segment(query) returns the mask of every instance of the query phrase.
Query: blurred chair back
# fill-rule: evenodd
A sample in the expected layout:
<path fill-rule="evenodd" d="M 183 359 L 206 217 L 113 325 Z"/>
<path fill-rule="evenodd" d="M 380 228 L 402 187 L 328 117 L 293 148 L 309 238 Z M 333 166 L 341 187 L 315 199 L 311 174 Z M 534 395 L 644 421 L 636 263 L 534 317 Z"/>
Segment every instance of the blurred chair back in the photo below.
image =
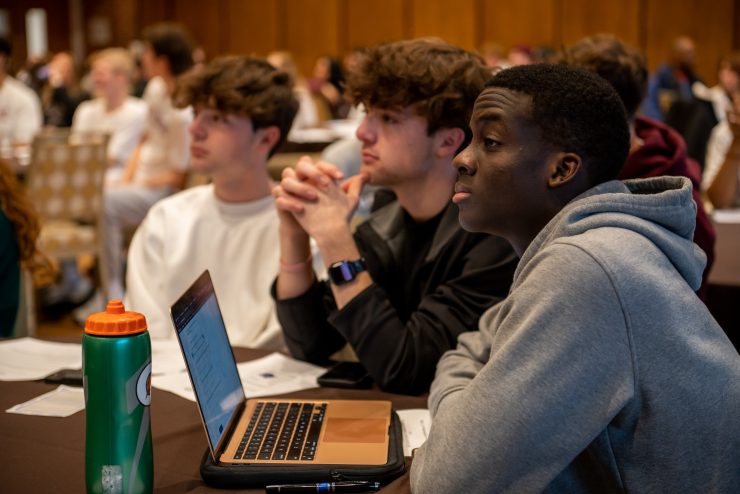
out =
<path fill-rule="evenodd" d="M 102 293 L 107 293 L 107 278 L 100 233 L 102 218 L 103 184 L 107 164 L 106 151 L 107 142 L 104 138 L 82 142 L 72 142 L 68 139 L 60 140 L 55 137 L 50 139 L 41 136 L 33 141 L 31 162 L 27 183 L 29 194 L 39 214 L 42 224 L 39 240 L 39 249 L 51 258 L 75 258 L 83 253 L 97 257 Z"/>
<path fill-rule="evenodd" d="M 25 268 L 21 268 L 19 299 L 19 305 L 14 327 L 13 337 L 36 336 L 37 323 L 36 323 L 35 300 L 35 288 L 33 278 L 29 271 Z"/>

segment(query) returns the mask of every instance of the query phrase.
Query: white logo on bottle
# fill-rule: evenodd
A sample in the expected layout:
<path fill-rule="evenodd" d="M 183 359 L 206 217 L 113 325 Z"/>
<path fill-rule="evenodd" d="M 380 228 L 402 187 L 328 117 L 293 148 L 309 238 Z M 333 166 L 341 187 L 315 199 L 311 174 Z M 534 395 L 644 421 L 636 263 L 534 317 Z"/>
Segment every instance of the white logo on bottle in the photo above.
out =
<path fill-rule="evenodd" d="M 150 406 L 151 400 L 151 361 L 142 370 L 137 379 L 136 390 L 137 399 L 143 406 Z"/>

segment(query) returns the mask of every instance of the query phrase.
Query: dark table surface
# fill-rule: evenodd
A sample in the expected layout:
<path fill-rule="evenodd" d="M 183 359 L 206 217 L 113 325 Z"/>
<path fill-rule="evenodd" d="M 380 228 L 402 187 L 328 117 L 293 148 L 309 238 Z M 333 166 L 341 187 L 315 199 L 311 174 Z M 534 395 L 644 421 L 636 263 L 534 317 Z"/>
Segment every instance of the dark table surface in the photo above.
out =
<path fill-rule="evenodd" d="M 4 413 L 9 408 L 52 390 L 57 386 L 38 381 L 0 382 L 0 443 L 2 447 L 0 467 L 0 492 L 7 494 L 16 493 L 78 493 L 85 493 L 84 456 L 85 419 L 84 410 L 66 418 L 43 417 Z M 196 404 L 171 393 L 154 388 L 152 392 L 152 426 L 154 457 L 154 493 L 178 493 L 229 492 L 206 486 L 199 475 L 199 465 L 207 445 Z M 318 388 L 280 396 L 323 399 L 389 399 L 396 409 L 426 408 L 426 398 L 391 394 L 375 390 L 350 390 L 326 388 Z M 407 473 L 381 490 L 384 493 L 410 493 Z M 270 352 L 252 349 L 234 348 L 237 361 L 249 360 L 263 356 Z M 258 490 L 238 490 L 234 492 L 265 492 Z"/>

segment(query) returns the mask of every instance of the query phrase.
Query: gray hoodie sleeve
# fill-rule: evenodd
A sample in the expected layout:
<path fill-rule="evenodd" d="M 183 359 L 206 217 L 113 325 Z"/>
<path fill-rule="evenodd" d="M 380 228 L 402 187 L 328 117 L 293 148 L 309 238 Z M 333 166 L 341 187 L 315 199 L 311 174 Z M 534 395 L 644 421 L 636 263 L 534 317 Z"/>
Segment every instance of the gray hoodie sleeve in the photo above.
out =
<path fill-rule="evenodd" d="M 635 387 L 628 323 L 608 274 L 596 260 L 578 247 L 554 243 L 543 250 L 519 275 L 518 286 L 507 299 L 484 314 L 480 321 L 480 332 L 462 334 L 457 349 L 446 353 L 439 364 L 429 401 L 434 420 L 428 440 L 416 453 L 411 470 L 411 491 L 421 493 L 540 492 L 584 449 L 597 437 L 633 396 Z"/>

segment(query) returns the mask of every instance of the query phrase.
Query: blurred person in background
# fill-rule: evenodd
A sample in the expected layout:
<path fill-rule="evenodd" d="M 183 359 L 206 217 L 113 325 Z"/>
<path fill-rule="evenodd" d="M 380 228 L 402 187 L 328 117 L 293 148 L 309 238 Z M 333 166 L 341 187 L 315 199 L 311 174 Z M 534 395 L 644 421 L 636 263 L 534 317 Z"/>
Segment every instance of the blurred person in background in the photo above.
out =
<path fill-rule="evenodd" d="M 104 231 L 103 240 L 107 255 L 109 285 L 108 298 L 122 299 L 124 294 L 124 241 L 126 233 L 135 229 L 143 219 L 151 206 L 159 200 L 182 188 L 188 166 L 190 141 L 188 127 L 192 120 L 192 111 L 188 108 L 180 109 L 173 106 L 172 97 L 176 87 L 176 78 L 192 68 L 192 42 L 188 33 L 179 24 L 163 23 L 146 28 L 143 35 L 145 46 L 142 56 L 144 70 L 149 80 L 143 98 L 147 106 L 147 116 L 142 138 L 130 157 L 120 179 L 106 187 L 104 202 Z"/>
<path fill-rule="evenodd" d="M 712 104 L 715 116 L 719 123 L 727 119 L 727 112 L 732 108 L 732 96 L 740 90 L 740 51 L 735 51 L 720 58 L 717 74 L 718 84 L 710 88 L 700 81 L 695 82 L 692 87 L 695 97 L 708 101 Z"/>
<path fill-rule="evenodd" d="M 733 95 L 733 102 L 726 114 L 726 118 L 713 129 L 708 145 L 706 163 L 702 182 L 702 186 L 712 204 L 716 208 L 723 208 L 740 207 L 740 90 Z"/>
<path fill-rule="evenodd" d="M 109 168 L 107 174 L 107 181 L 115 180 L 119 177 L 128 159 L 139 142 L 146 121 L 147 107 L 143 100 L 129 95 L 134 66 L 133 60 L 129 52 L 122 48 L 108 48 L 93 54 L 90 58 L 91 71 L 90 78 L 95 98 L 81 103 L 73 117 L 72 130 L 73 134 L 105 134 L 109 135 L 108 150 Z"/>
<path fill-rule="evenodd" d="M 306 79 L 300 73 L 290 52 L 286 51 L 274 51 L 267 55 L 266 59 L 273 67 L 286 72 L 291 76 L 294 82 L 294 93 L 299 103 L 299 107 L 298 112 L 292 124 L 291 131 L 317 127 L 320 123 L 317 108 L 311 96 Z"/>
<path fill-rule="evenodd" d="M 505 68 L 509 66 L 509 62 L 504 49 L 500 44 L 488 41 L 482 44 L 479 49 L 479 53 L 483 59 L 485 65 L 492 69 L 501 68 Z"/>
<path fill-rule="evenodd" d="M 512 47 L 509 51 L 507 58 L 508 65 L 510 67 L 534 63 L 533 52 L 531 45 L 521 44 Z"/>
<path fill-rule="evenodd" d="M 17 146 L 30 145 L 35 134 L 42 128 L 42 117 L 41 102 L 34 91 L 10 75 L 10 64 L 12 49 L 10 42 L 4 38 L 0 38 L 0 156 L 7 159 L 13 159 L 13 148 Z"/>
<path fill-rule="evenodd" d="M 322 56 L 317 59 L 315 63 L 312 76 L 309 80 L 309 87 L 312 93 L 325 100 L 328 105 L 331 119 L 345 119 L 349 111 L 350 105 L 344 95 L 345 77 L 341 64 L 337 59 L 327 56 Z"/>
<path fill-rule="evenodd" d="M 647 92 L 641 108 L 642 113 L 649 117 L 664 122 L 665 115 L 673 102 L 677 100 L 689 100 L 693 99 L 692 85 L 700 79 L 696 73 L 694 68 L 696 52 L 694 41 L 689 36 L 680 36 L 673 41 L 670 60 L 662 64 L 650 78 L 648 83 Z"/>
<path fill-rule="evenodd" d="M 89 98 L 89 94 L 81 88 L 72 56 L 66 52 L 60 52 L 53 56 L 48 65 L 48 79 L 42 90 L 41 94 L 44 113 L 44 124 L 48 126 L 65 128 L 71 126 L 74 113 L 81 102 Z"/>

